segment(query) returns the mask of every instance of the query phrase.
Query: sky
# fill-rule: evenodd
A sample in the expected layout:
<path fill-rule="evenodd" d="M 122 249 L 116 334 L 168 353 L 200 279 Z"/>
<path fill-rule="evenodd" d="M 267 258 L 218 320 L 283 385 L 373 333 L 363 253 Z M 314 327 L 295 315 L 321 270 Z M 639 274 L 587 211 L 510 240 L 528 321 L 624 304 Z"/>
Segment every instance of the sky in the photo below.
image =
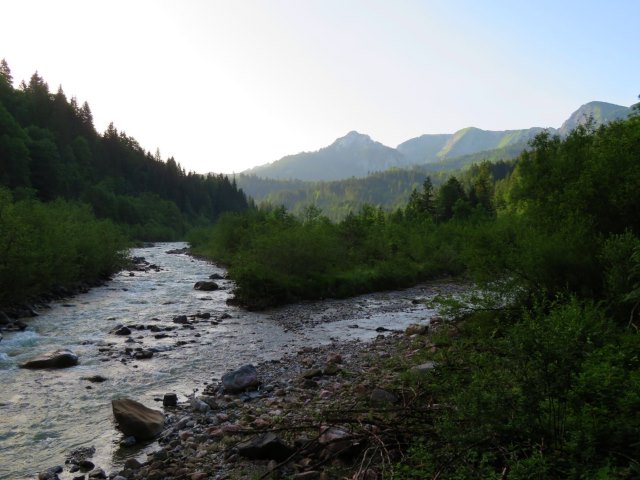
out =
<path fill-rule="evenodd" d="M 235 173 L 299 152 L 317 150 L 354 129 L 390 147 L 425 133 L 451 133 L 469 126 L 492 130 L 559 126 L 579 106 L 595 99 L 627 106 L 636 102 L 640 89 L 640 1 L 542 0 L 225 0 L 3 0 L 0 33 L 0 57 L 7 60 L 16 84 L 38 71 L 54 93 L 60 84 L 67 97 L 89 102 L 97 131 L 103 132 L 111 121 L 152 153 L 159 149 L 163 159 L 173 156 L 187 171 Z"/>

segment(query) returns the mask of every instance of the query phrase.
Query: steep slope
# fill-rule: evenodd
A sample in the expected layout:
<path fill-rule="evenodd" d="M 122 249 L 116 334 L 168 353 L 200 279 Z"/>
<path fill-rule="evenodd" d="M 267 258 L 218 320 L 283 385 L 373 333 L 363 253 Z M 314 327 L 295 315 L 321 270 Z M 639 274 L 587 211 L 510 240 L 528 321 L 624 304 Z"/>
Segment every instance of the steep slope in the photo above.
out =
<path fill-rule="evenodd" d="M 352 177 L 362 177 L 376 171 L 382 171 L 395 166 L 403 166 L 409 164 L 401 153 L 394 149 L 374 141 L 367 135 L 353 131 L 338 139 L 329 146 L 314 152 L 304 152 L 294 155 L 287 156 L 274 162 L 245 171 L 244 174 L 281 179 L 295 179 L 312 181 L 325 180 L 336 180 Z"/>
<path fill-rule="evenodd" d="M 406 141 L 398 145 L 396 149 L 403 154 L 410 164 L 421 164 L 431 161 L 436 158 L 438 154 L 452 137 L 452 134 L 425 134 Z"/>
<path fill-rule="evenodd" d="M 616 120 L 627 118 L 631 110 L 630 108 L 614 104 L 598 101 L 594 101 L 583 105 L 577 110 L 563 123 L 558 132 L 563 136 L 567 135 L 570 131 L 574 129 L 579 125 L 586 123 L 587 119 L 592 117 L 596 125 L 600 125 L 606 123 Z"/>

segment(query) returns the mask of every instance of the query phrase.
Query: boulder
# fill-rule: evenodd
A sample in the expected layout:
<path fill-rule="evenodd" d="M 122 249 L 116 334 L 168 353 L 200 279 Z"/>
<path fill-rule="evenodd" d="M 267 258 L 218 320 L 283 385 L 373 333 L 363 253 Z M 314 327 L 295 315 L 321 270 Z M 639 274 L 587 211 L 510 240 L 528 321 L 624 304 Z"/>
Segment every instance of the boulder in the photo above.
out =
<path fill-rule="evenodd" d="M 225 373 L 222 377 L 222 384 L 225 390 L 232 393 L 236 392 L 240 392 L 244 390 L 257 387 L 259 383 L 257 376 L 257 371 L 253 365 L 245 365 L 236 370 Z"/>
<path fill-rule="evenodd" d="M 194 289 L 204 291 L 213 291 L 218 289 L 219 287 L 215 282 L 211 281 L 199 281 L 194 284 Z"/>
<path fill-rule="evenodd" d="M 188 319 L 186 315 L 180 315 L 173 318 L 173 323 L 182 324 L 186 324 L 188 323 Z"/>
<path fill-rule="evenodd" d="M 119 429 L 127 436 L 133 436 L 137 439 L 149 439 L 153 438 L 162 432 L 164 425 L 164 416 L 161 411 L 151 409 L 131 399 L 120 399 L 112 400 L 112 410 Z"/>
<path fill-rule="evenodd" d="M 294 450 L 273 433 L 270 432 L 254 438 L 237 446 L 240 455 L 250 459 L 255 459 L 283 461 L 288 458 L 292 454 Z"/>
<path fill-rule="evenodd" d="M 65 368 L 77 365 L 78 363 L 78 356 L 70 350 L 62 349 L 47 352 L 37 356 L 20 365 L 21 368 L 37 369 L 54 368 Z"/>
<path fill-rule="evenodd" d="M 210 281 L 211 280 L 223 280 L 224 278 L 221 274 L 215 273 L 209 276 Z"/>

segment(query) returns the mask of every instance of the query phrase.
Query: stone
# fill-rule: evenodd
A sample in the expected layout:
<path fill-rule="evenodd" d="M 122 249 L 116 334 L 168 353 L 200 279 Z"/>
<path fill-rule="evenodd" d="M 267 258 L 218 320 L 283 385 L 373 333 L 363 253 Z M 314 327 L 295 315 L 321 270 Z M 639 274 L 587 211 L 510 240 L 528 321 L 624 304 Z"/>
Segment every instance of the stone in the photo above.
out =
<path fill-rule="evenodd" d="M 112 333 L 116 335 L 123 335 L 121 336 L 129 335 L 131 334 L 131 330 L 129 327 L 125 326 L 122 326 L 118 327 L 111 332 Z"/>
<path fill-rule="evenodd" d="M 190 399 L 190 404 L 193 411 L 196 412 L 205 413 L 209 411 L 211 407 L 206 403 L 203 401 L 195 397 Z"/>
<path fill-rule="evenodd" d="M 334 441 L 344 439 L 350 437 L 350 433 L 346 430 L 340 427 L 334 426 L 327 427 L 321 427 L 321 433 L 318 439 L 320 444 L 325 444 L 330 443 Z"/>
<path fill-rule="evenodd" d="M 409 336 L 414 335 L 423 335 L 427 334 L 428 330 L 428 325 L 411 324 L 405 329 L 405 334 Z"/>
<path fill-rule="evenodd" d="M 101 375 L 92 375 L 94 376 L 86 377 L 81 377 L 82 380 L 85 380 L 94 383 L 100 383 L 104 382 L 109 379 Z"/>
<path fill-rule="evenodd" d="M 370 396 L 370 403 L 373 405 L 380 405 L 393 404 L 397 402 L 398 400 L 397 396 L 391 392 L 388 391 L 381 388 L 374 388 Z"/>
<path fill-rule="evenodd" d="M 323 373 L 321 369 L 317 368 L 313 368 L 305 371 L 301 374 L 301 377 L 305 379 L 311 379 L 313 378 L 322 376 Z"/>
<path fill-rule="evenodd" d="M 88 447 L 79 447 L 71 451 L 66 458 L 65 463 L 76 464 L 76 465 L 81 462 L 86 460 L 94 455 L 96 450 L 94 446 Z"/>
<path fill-rule="evenodd" d="M 125 447 L 130 447 L 134 446 L 137 442 L 136 438 L 133 436 L 129 436 L 119 441 L 120 446 Z"/>
<path fill-rule="evenodd" d="M 48 469 L 38 474 L 38 480 L 55 480 L 59 479 L 58 474 L 63 472 L 63 467 L 61 466 L 56 466 Z"/>
<path fill-rule="evenodd" d="M 95 468 L 95 464 L 89 460 L 85 459 L 81 460 L 77 463 L 77 464 L 79 468 L 85 471 L 89 471 L 94 469 Z"/>
<path fill-rule="evenodd" d="M 7 325 L 11 323 L 11 319 L 7 316 L 5 312 L 0 311 L 0 325 Z"/>
<path fill-rule="evenodd" d="M 435 368 L 436 366 L 436 362 L 434 361 L 428 361 L 424 363 L 411 368 L 411 371 L 415 373 L 425 373 Z"/>
<path fill-rule="evenodd" d="M 103 469 L 99 468 L 95 468 L 88 473 L 88 478 L 91 479 L 103 479 L 107 478 L 107 476 Z"/>
<path fill-rule="evenodd" d="M 149 349 L 142 349 L 144 350 L 136 351 L 133 358 L 137 359 L 149 359 L 153 357 L 153 351 Z"/>
<path fill-rule="evenodd" d="M 269 432 L 238 445 L 238 454 L 244 457 L 251 459 L 273 460 L 282 461 L 288 458 L 294 451 L 291 447 L 287 445 L 278 437 L 273 432 Z"/>
<path fill-rule="evenodd" d="M 338 352 L 330 352 L 327 356 L 326 363 L 330 365 L 331 364 L 341 364 L 343 360 L 342 355 Z"/>
<path fill-rule="evenodd" d="M 135 458 L 130 458 L 126 460 L 124 464 L 124 468 L 130 470 L 136 470 L 142 467 L 142 464 Z"/>
<path fill-rule="evenodd" d="M 148 408 L 142 404 L 131 399 L 120 399 L 112 400 L 112 410 L 119 429 L 127 436 L 132 436 L 138 439 L 149 439 L 153 438 L 162 432 L 164 425 L 164 415 L 161 411 Z"/>
<path fill-rule="evenodd" d="M 220 274 L 216 273 L 215 273 L 209 276 L 210 281 L 211 280 L 221 280 L 225 278 Z"/>
<path fill-rule="evenodd" d="M 191 480 L 203 480 L 208 478 L 209 476 L 207 473 L 203 472 L 193 472 L 195 473 L 191 474 Z"/>
<path fill-rule="evenodd" d="M 163 399 L 163 406 L 168 407 L 173 407 L 177 406 L 177 394 L 175 393 L 165 393 Z"/>
<path fill-rule="evenodd" d="M 59 349 L 53 351 L 47 352 L 37 356 L 20 365 L 21 368 L 35 369 L 54 368 L 65 368 L 77 365 L 78 363 L 78 356 L 70 350 L 64 349 Z"/>
<path fill-rule="evenodd" d="M 188 323 L 188 319 L 186 315 L 181 315 L 173 318 L 173 323 L 182 324 L 186 324 Z"/>
<path fill-rule="evenodd" d="M 254 366 L 249 364 L 250 365 L 245 365 L 236 370 L 225 373 L 222 377 L 222 384 L 225 391 L 232 393 L 239 392 L 257 387 L 259 383 L 257 376 L 257 371 Z"/>
<path fill-rule="evenodd" d="M 200 319 L 209 319 L 211 318 L 211 314 L 208 312 L 204 312 L 206 313 L 197 313 L 195 316 Z"/>
<path fill-rule="evenodd" d="M 218 289 L 219 287 L 215 282 L 211 281 L 199 281 L 194 284 L 194 289 L 202 291 L 213 291 Z"/>

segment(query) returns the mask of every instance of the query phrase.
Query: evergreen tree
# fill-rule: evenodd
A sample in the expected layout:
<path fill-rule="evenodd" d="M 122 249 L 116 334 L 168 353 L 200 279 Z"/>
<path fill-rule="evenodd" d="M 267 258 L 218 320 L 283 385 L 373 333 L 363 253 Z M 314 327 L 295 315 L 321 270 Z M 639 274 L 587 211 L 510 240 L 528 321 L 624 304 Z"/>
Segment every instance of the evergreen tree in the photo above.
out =
<path fill-rule="evenodd" d="M 14 85 L 13 84 L 13 79 L 10 68 L 9 67 L 6 61 L 7 60 L 3 58 L 0 62 L 0 78 L 10 86 Z"/>

